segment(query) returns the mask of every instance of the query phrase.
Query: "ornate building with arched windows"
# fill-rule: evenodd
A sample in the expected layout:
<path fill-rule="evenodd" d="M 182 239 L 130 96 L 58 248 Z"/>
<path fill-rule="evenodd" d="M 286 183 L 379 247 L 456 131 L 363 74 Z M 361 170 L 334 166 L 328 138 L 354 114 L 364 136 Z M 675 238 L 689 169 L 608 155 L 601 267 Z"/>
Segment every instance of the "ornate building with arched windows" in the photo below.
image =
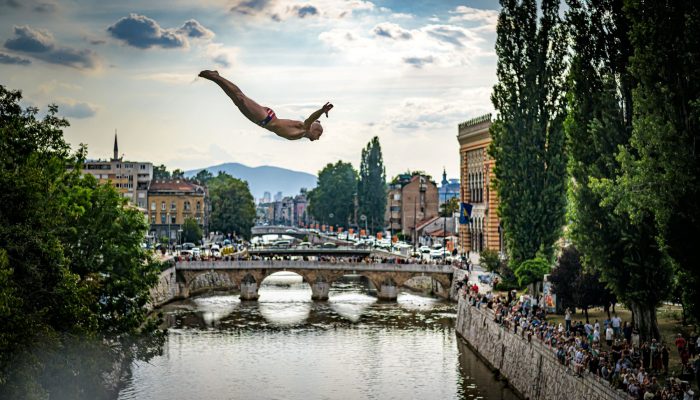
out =
<path fill-rule="evenodd" d="M 488 154 L 488 148 L 491 142 L 491 137 L 489 131 L 491 124 L 491 113 L 458 124 L 458 139 L 460 146 L 461 191 L 460 196 L 461 202 L 472 204 L 472 216 L 470 224 L 460 226 L 460 245 L 463 252 L 480 252 L 485 249 L 491 249 L 501 252 L 505 250 L 503 240 L 503 231 L 497 214 L 498 204 L 498 195 L 491 183 L 494 178 L 493 169 L 495 162 Z"/>

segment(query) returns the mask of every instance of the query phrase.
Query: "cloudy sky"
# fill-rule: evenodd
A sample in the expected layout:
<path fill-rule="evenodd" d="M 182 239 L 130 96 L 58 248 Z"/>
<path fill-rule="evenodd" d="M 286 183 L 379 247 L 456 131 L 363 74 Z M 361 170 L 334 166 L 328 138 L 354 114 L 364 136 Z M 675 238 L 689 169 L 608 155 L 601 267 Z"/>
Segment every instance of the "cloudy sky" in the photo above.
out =
<path fill-rule="evenodd" d="M 271 165 L 315 173 L 328 162 L 349 161 L 359 168 L 360 151 L 373 136 L 379 136 L 388 176 L 418 168 L 438 177 L 446 166 L 449 177 L 458 177 L 459 159 L 457 138 L 457 123 L 493 110 L 489 98 L 495 79 L 495 28 L 498 4 L 496 0 L 427 1 L 381 0 L 202 0 L 196 1 L 0 0 L 0 84 L 23 91 L 26 104 L 44 108 L 54 102 L 71 123 L 65 134 L 71 144 L 87 143 L 91 159 L 111 157 L 114 129 L 118 130 L 120 150 L 128 159 L 166 164 L 170 168 L 190 169 L 226 162 L 238 162 L 252 166 Z M 215 84 L 195 77 L 201 69 L 217 69 L 259 103 L 273 108 L 280 117 L 303 119 L 328 100 L 336 104 L 328 119 L 322 118 L 325 131 L 320 141 L 286 141 L 246 120 Z"/>

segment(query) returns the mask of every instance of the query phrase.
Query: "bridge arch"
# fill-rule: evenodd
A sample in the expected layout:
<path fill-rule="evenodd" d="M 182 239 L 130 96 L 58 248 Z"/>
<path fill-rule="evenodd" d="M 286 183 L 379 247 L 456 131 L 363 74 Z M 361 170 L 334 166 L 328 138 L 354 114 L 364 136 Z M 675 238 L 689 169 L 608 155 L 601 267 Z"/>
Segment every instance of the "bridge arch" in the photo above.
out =
<path fill-rule="evenodd" d="M 413 264 L 372 264 L 362 263 L 280 260 L 245 261 L 179 262 L 176 266 L 179 282 L 186 287 L 190 293 L 184 293 L 185 297 L 200 291 L 211 290 L 240 290 L 242 300 L 257 300 L 258 290 L 264 279 L 277 272 L 286 271 L 295 273 L 301 276 L 303 281 L 309 284 L 312 290 L 312 300 L 327 300 L 331 286 L 336 280 L 345 275 L 360 275 L 365 277 L 375 286 L 379 300 L 396 301 L 399 289 L 406 281 L 415 276 L 429 276 L 440 285 L 445 293 L 451 287 L 452 267 L 444 266 Z"/>
<path fill-rule="evenodd" d="M 189 296 L 210 291 L 222 291 L 238 289 L 238 283 L 232 275 L 226 271 L 211 270 L 193 274 L 186 282 L 186 294 Z"/>

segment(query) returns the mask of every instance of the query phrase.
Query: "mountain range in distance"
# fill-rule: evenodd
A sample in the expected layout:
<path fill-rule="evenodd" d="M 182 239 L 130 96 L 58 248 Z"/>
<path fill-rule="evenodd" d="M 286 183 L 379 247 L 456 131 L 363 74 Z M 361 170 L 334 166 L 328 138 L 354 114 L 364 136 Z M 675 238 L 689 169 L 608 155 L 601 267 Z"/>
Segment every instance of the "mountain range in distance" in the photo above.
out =
<path fill-rule="evenodd" d="M 272 166 L 267 166 L 251 167 L 238 163 L 225 163 L 223 164 L 192 170 L 185 171 L 185 177 L 190 178 L 194 176 L 202 170 L 206 170 L 215 176 L 221 171 L 241 180 L 247 181 L 251 192 L 256 202 L 261 199 L 266 191 L 270 193 L 273 200 L 276 192 L 281 192 L 285 196 L 293 196 L 299 193 L 302 188 L 311 189 L 315 188 L 317 184 L 317 177 L 313 174 Z"/>

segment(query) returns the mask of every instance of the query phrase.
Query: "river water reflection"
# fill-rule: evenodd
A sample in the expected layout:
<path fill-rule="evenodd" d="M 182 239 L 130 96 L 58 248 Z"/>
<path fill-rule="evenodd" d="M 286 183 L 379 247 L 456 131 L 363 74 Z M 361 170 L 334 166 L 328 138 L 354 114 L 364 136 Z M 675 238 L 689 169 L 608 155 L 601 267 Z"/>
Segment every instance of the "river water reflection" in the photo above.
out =
<path fill-rule="evenodd" d="M 260 297 L 258 302 L 239 302 L 237 295 L 212 295 L 169 304 L 162 309 L 170 329 L 163 355 L 146 363 L 134 362 L 132 376 L 120 394 L 119 399 L 512 399 L 516 399 L 456 336 L 454 330 L 455 304 L 404 292 L 395 303 L 379 303 L 368 293 L 367 286 L 360 279 L 334 283 L 328 302 L 312 302 L 310 286 L 301 283 L 301 276 L 281 273 L 267 279 L 259 290 Z"/>

